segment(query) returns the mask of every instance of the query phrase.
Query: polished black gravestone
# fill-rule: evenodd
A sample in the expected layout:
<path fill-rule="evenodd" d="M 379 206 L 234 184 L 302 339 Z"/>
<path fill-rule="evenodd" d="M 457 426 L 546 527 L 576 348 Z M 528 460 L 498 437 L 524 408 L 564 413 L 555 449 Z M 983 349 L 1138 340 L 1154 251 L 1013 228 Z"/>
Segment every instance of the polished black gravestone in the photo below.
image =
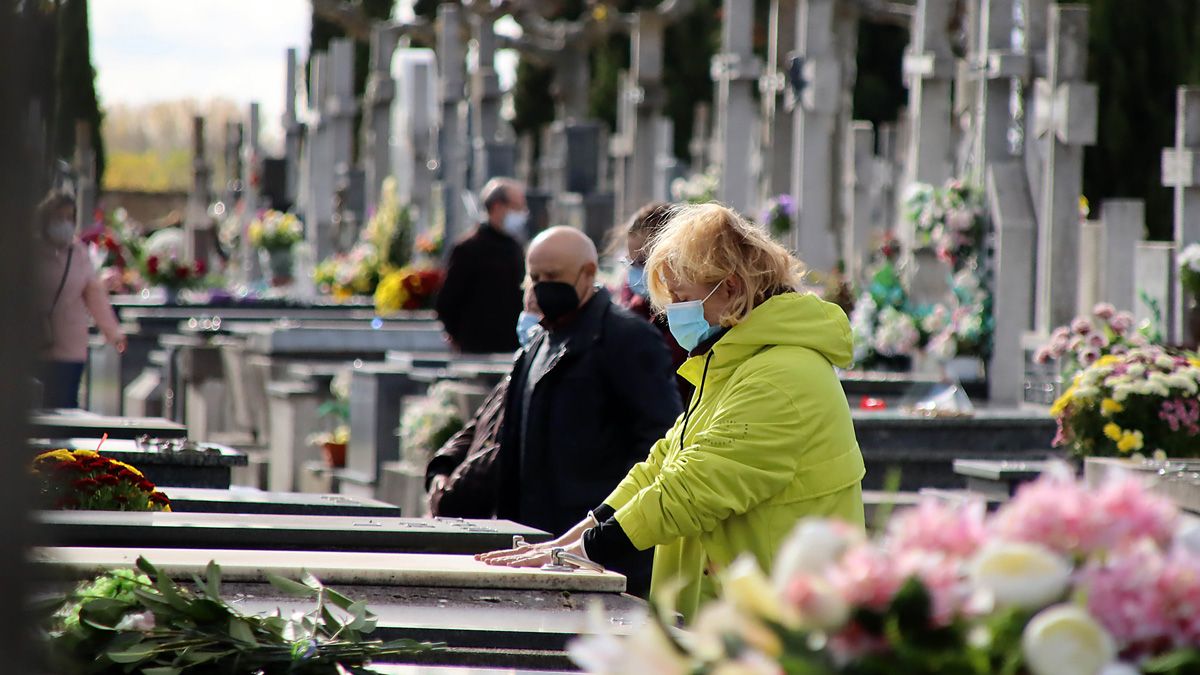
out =
<path fill-rule="evenodd" d="M 184 425 L 161 418 L 119 417 L 101 415 L 80 410 L 52 410 L 33 414 L 30 418 L 30 436 L 34 438 L 60 439 L 81 438 L 101 439 L 106 433 L 109 439 L 121 439 L 132 440 L 144 436 L 166 439 L 187 438 L 187 429 Z"/>
<path fill-rule="evenodd" d="M 119 439 L 108 439 L 101 446 L 96 439 L 82 438 L 67 438 L 55 440 L 38 440 L 30 443 L 36 453 L 56 448 L 96 450 L 99 445 L 101 455 L 134 466 L 159 488 L 178 487 L 206 488 L 223 490 L 230 487 L 232 470 L 236 466 L 246 466 L 249 460 L 245 453 L 222 445 L 206 443 L 185 446 L 192 449 L 162 449 L 164 445 L 153 443 L 149 445 L 134 441 Z"/>
<path fill-rule="evenodd" d="M 400 517 L 400 507 L 377 500 L 332 494 L 288 493 L 235 488 L 226 490 L 197 488 L 169 488 L 164 490 L 171 500 L 172 511 L 178 513 L 219 513 L 330 516 L 379 517 Z"/>
<path fill-rule="evenodd" d="M 49 511 L 36 514 L 43 536 L 58 546 L 281 550 L 472 554 L 511 547 L 514 536 L 521 536 L 532 543 L 548 540 L 550 535 L 540 530 L 501 520 L 424 519 L 414 518 L 202 513 L 149 513 L 106 511 Z"/>

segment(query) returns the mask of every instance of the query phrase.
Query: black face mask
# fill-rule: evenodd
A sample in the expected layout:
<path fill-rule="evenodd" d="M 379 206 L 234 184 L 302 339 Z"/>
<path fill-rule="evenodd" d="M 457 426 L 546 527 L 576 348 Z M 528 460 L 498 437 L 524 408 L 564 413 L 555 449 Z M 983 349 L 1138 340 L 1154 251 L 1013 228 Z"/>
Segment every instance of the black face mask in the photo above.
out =
<path fill-rule="evenodd" d="M 557 281 L 543 281 L 534 284 L 533 291 L 538 305 L 547 321 L 553 323 L 577 309 L 580 303 L 578 294 L 574 286 L 570 283 Z"/>

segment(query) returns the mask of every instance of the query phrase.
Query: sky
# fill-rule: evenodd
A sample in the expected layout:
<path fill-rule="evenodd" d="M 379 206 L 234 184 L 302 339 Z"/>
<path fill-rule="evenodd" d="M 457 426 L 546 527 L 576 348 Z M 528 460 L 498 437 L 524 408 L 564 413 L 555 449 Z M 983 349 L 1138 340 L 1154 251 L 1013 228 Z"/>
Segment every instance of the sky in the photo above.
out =
<path fill-rule="evenodd" d="M 97 71 L 97 85 L 102 105 L 139 104 L 169 100 L 226 98 L 248 107 L 252 100 L 260 103 L 263 142 L 269 147 L 282 138 L 280 119 L 284 108 L 287 47 L 297 47 L 302 60 L 307 54 L 311 14 L 308 0 L 93 0 L 89 3 L 93 63 Z M 515 65 L 512 53 L 499 56 L 497 67 L 505 87 L 511 81 Z M 405 17 L 409 0 L 402 0 L 398 14 Z"/>
<path fill-rule="evenodd" d="M 248 106 L 251 101 L 260 102 L 264 136 L 279 137 L 284 97 L 287 47 L 297 47 L 302 55 L 307 51 L 311 11 L 307 0 L 93 0 L 89 3 L 93 62 L 97 72 L 97 85 L 102 105 L 147 103 L 168 100 L 226 98 Z"/>

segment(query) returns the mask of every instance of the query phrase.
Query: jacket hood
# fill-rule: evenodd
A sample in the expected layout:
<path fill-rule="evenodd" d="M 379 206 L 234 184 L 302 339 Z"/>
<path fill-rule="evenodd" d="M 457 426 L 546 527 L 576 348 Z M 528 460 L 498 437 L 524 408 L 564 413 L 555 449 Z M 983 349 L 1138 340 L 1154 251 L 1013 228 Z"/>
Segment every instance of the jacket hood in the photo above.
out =
<path fill-rule="evenodd" d="M 746 320 L 730 329 L 714 347 L 718 357 L 727 356 L 721 352 L 729 352 L 728 357 L 737 358 L 742 349 L 749 347 L 751 354 L 764 346 L 785 345 L 808 348 L 822 354 L 832 365 L 843 368 L 848 367 L 852 360 L 852 337 L 848 318 L 841 308 L 810 293 L 793 292 L 774 296 L 753 310 Z"/>

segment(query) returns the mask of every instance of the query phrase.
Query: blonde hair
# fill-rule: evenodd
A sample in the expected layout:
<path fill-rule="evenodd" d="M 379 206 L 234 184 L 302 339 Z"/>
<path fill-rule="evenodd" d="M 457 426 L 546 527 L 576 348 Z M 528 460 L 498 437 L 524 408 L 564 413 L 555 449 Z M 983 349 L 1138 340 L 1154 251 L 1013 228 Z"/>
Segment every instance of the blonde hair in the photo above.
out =
<path fill-rule="evenodd" d="M 738 278 L 741 283 L 720 322 L 727 327 L 743 322 L 755 307 L 779 292 L 797 289 L 803 278 L 803 265 L 788 251 L 769 237 L 763 229 L 748 222 L 735 211 L 718 203 L 710 203 L 675 207 L 669 221 L 650 241 L 646 269 L 647 283 L 653 305 L 660 310 L 673 301 L 667 280 L 686 283 L 715 284 L 731 276 Z"/>

